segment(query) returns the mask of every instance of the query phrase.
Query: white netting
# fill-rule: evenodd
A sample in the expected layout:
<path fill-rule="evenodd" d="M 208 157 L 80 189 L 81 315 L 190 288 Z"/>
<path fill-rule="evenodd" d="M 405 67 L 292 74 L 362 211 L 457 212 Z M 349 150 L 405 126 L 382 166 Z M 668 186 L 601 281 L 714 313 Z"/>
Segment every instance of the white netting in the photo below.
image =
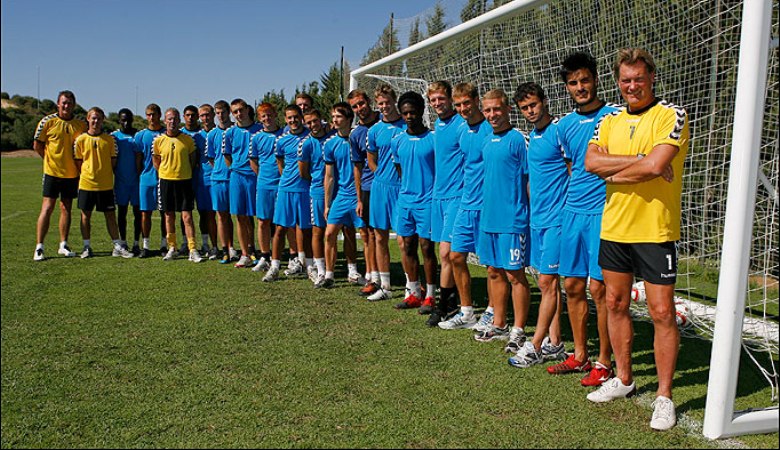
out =
<path fill-rule="evenodd" d="M 424 94 L 426 83 L 441 79 L 453 82 L 469 81 L 478 85 L 480 92 L 499 87 L 511 95 L 519 83 L 533 80 L 545 87 L 553 114 L 566 115 L 573 106 L 557 73 L 562 60 L 575 50 L 587 50 L 599 60 L 602 97 L 609 102 L 622 103 L 610 66 L 619 47 L 645 47 L 653 54 L 658 67 L 656 91 L 659 97 L 685 107 L 690 117 L 692 140 L 685 166 L 683 200 L 683 237 L 681 241 L 678 293 L 692 314 L 689 333 L 711 339 L 719 270 L 729 268 L 720 262 L 723 235 L 739 49 L 742 1 L 684 0 L 660 3 L 654 0 L 575 1 L 555 0 L 439 47 L 423 51 L 390 68 L 381 68 L 371 75 L 358 77 L 359 87 L 370 91 L 381 80 L 389 83 L 400 93 L 411 89 Z M 778 79 L 778 51 L 776 43 L 770 57 L 761 158 L 761 172 L 757 194 L 743 345 L 773 387 L 772 402 L 777 402 L 778 364 L 778 178 L 780 158 L 778 143 L 779 90 Z M 447 10 L 448 26 L 456 25 L 458 13 L 451 8 L 487 10 L 499 5 L 481 0 L 452 0 L 440 4 Z M 433 13 L 431 8 L 418 17 L 396 20 L 397 40 L 407 44 L 407 31 L 419 18 L 421 25 Z M 773 1 L 772 37 L 778 37 L 778 0 Z M 512 122 L 521 129 L 529 128 L 514 109 Z M 432 109 L 427 119 L 435 119 Z"/>

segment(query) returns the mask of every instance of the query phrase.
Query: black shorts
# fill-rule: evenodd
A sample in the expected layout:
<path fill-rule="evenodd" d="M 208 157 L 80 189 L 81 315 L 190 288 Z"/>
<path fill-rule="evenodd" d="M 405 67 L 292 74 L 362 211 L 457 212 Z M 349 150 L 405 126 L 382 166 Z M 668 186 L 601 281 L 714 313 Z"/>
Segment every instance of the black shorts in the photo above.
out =
<path fill-rule="evenodd" d="M 369 227 L 370 197 L 371 191 L 361 190 L 361 201 L 363 205 L 362 213 L 361 217 L 366 227 Z"/>
<path fill-rule="evenodd" d="M 78 190 L 78 207 L 83 211 L 92 211 L 93 209 L 99 212 L 109 212 L 115 210 L 115 198 L 113 190 L 101 191 L 96 191 Z"/>
<path fill-rule="evenodd" d="M 599 264 L 603 270 L 624 273 L 631 273 L 653 284 L 666 285 L 675 284 L 677 273 L 677 255 L 676 242 L 672 241 L 661 243 L 620 243 L 601 239 L 600 243 L 599 258 Z"/>
<path fill-rule="evenodd" d="M 44 173 L 42 183 L 42 191 L 43 197 L 52 198 L 73 199 L 78 197 L 78 188 L 79 178 L 63 178 L 55 177 Z"/>
<path fill-rule="evenodd" d="M 191 179 L 183 180 L 172 180 L 160 179 L 158 185 L 158 201 L 160 210 L 166 212 L 172 212 L 191 211 L 194 209 L 195 197 Z"/>

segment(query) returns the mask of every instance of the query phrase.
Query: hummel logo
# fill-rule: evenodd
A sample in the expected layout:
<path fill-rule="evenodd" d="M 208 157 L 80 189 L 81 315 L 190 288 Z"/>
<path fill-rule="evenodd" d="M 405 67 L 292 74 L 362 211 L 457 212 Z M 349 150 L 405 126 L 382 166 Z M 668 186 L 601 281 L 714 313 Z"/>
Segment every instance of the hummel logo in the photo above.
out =
<path fill-rule="evenodd" d="M 584 119 L 579 121 L 580 124 L 590 123 L 594 121 L 595 119 L 593 118 L 589 118 L 591 119 Z"/>

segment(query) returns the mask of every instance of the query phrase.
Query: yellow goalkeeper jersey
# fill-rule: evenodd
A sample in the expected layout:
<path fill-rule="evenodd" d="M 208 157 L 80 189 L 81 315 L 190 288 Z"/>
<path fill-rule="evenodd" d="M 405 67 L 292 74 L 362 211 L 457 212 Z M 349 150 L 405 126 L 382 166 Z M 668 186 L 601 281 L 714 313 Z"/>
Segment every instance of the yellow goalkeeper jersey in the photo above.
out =
<path fill-rule="evenodd" d="M 79 182 L 79 189 L 89 191 L 105 191 L 112 190 L 114 185 L 114 176 L 112 159 L 117 157 L 117 148 L 115 140 L 111 135 L 105 133 L 95 136 L 85 133 L 76 138 L 73 154 L 74 159 L 82 161 L 81 172 Z"/>
<path fill-rule="evenodd" d="M 169 180 L 186 180 L 192 178 L 192 169 L 190 155 L 195 152 L 195 144 L 193 139 L 188 135 L 184 133 L 180 133 L 174 137 L 169 136 L 164 133 L 155 138 L 153 145 L 153 154 L 161 158 L 160 166 L 158 172 L 159 178 Z"/>
<path fill-rule="evenodd" d="M 79 176 L 73 158 L 74 140 L 88 129 L 85 121 L 75 118 L 65 121 L 56 114 L 52 114 L 45 117 L 39 122 L 34 135 L 34 139 L 45 144 L 45 149 L 43 161 L 43 170 L 45 174 L 60 178 L 75 178 Z"/>

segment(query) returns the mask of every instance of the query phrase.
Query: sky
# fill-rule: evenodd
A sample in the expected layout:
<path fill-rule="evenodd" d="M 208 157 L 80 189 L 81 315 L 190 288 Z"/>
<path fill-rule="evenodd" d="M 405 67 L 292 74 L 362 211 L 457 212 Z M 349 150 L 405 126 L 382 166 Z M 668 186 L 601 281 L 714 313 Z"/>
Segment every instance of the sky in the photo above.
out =
<path fill-rule="evenodd" d="M 1 5 L 1 91 L 9 93 L 37 97 L 40 83 L 40 97 L 54 100 L 60 89 L 73 90 L 81 107 L 99 106 L 110 112 L 127 106 L 140 116 L 147 103 L 155 102 L 164 108 L 171 106 L 182 108 L 188 104 L 212 103 L 219 99 L 244 98 L 251 102 L 270 90 L 283 90 L 288 97 L 303 83 L 319 80 L 320 75 L 339 60 L 343 45 L 347 62 L 356 68 L 364 54 L 375 42 L 392 13 L 398 18 L 411 17 L 432 6 L 435 0 L 395 0 L 391 2 L 370 2 L 363 0 L 304 1 L 214 0 L 165 1 L 71 0 L 2 0 Z"/>

